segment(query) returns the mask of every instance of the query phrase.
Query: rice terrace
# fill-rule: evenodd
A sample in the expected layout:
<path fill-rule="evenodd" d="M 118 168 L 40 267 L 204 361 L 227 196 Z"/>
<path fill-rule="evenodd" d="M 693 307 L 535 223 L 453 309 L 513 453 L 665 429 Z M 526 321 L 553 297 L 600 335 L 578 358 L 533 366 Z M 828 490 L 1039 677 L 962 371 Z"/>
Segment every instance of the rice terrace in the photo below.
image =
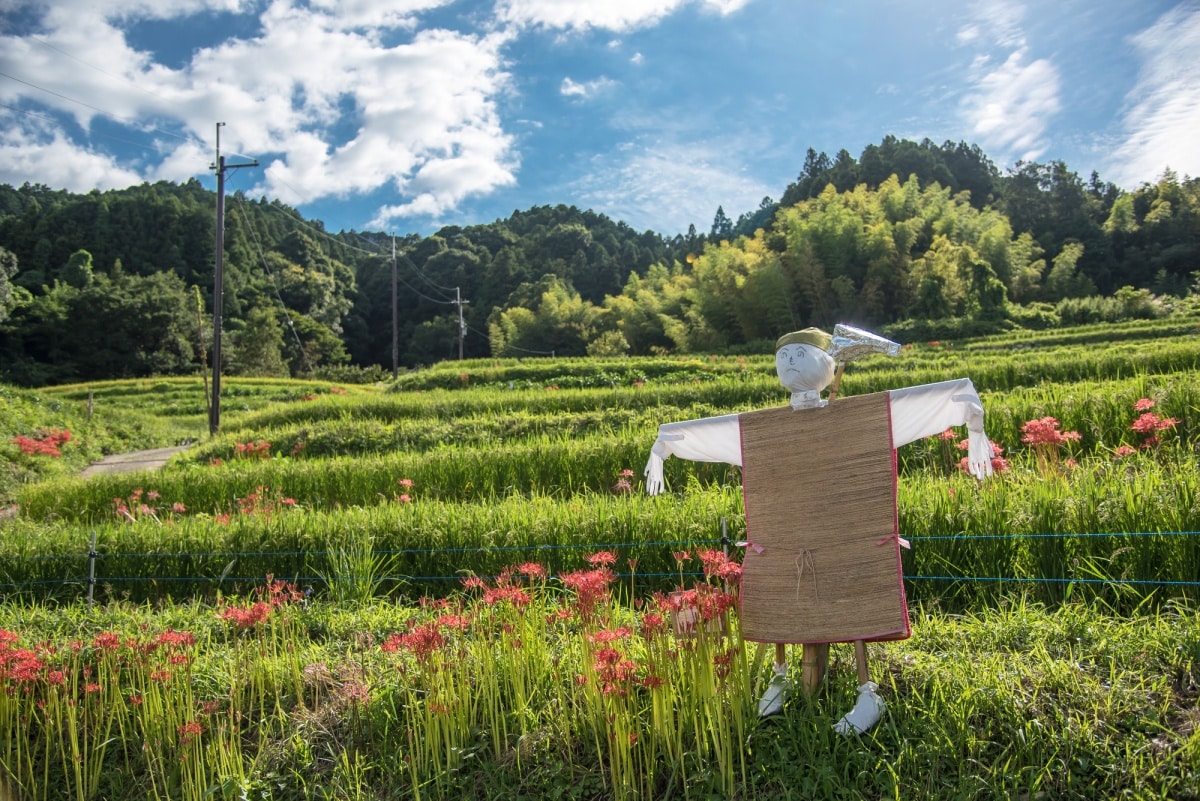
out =
<path fill-rule="evenodd" d="M 782 714 L 759 720 L 754 704 L 771 672 L 765 650 L 740 638 L 737 598 L 744 516 L 737 468 L 669 459 L 664 495 L 648 496 L 641 476 L 658 424 L 787 404 L 770 356 L 484 359 L 441 363 L 374 386 L 289 379 L 228 379 L 220 435 L 207 435 L 204 387 L 198 377 L 115 381 L 0 392 L 0 798 L 28 800 L 563 798 L 1200 799 L 1200 318 L 1178 317 L 906 345 L 898 357 L 870 357 L 846 369 L 843 396 L 970 376 L 983 401 L 996 474 L 982 483 L 960 469 L 962 429 L 899 449 L 899 519 L 912 638 L 868 647 L 887 713 L 868 734 L 842 737 L 831 726 L 855 698 L 854 653 L 836 644 L 820 691 L 791 697 Z M 105 454 L 189 444 L 162 469 L 81 477 L 82 469 Z"/>

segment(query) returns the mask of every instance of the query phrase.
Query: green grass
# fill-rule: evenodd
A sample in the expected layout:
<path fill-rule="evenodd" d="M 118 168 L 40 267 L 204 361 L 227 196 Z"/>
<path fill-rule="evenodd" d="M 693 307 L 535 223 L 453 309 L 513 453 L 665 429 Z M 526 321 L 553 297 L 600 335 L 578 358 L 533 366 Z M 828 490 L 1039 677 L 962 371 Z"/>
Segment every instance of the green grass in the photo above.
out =
<path fill-rule="evenodd" d="M 754 645 L 695 657 L 687 643 L 622 635 L 620 651 L 644 680 L 656 654 L 678 660 L 661 692 L 642 686 L 618 698 L 599 690 L 594 631 L 640 626 L 659 593 L 693 579 L 694 562 L 682 576 L 672 552 L 720 547 L 721 527 L 735 541 L 744 531 L 736 468 L 669 460 L 667 495 L 650 499 L 641 490 L 641 472 L 658 423 L 784 404 L 770 358 L 474 360 L 409 374 L 391 390 L 278 380 L 227 381 L 221 435 L 210 438 L 198 379 L 109 382 L 25 392 L 0 386 L 0 501 L 20 504 L 0 521 L 0 629 L 75 677 L 70 694 L 43 680 L 34 696 L 0 693 L 0 756 L 34 798 L 249 798 L 294 799 L 513 797 L 846 798 L 1200 798 L 1196 703 L 1200 674 L 1200 519 L 1199 342 L 1194 319 L 1006 335 L 972 342 L 914 345 L 896 359 L 873 358 L 849 366 L 845 395 L 969 375 L 983 396 L 989 437 L 1001 445 L 1010 468 L 981 485 L 958 470 L 956 442 L 932 438 L 900 449 L 899 509 L 913 638 L 870 648 L 871 670 L 890 706 L 881 724 L 864 738 L 839 738 L 830 726 L 855 700 L 852 653 L 836 645 L 829 679 L 814 699 L 792 698 L 783 716 L 760 723 L 748 712 L 766 677 L 766 659 Z M 576 597 L 558 578 L 547 582 L 523 614 L 501 613 L 461 590 L 464 575 L 491 579 L 526 561 L 564 577 L 601 545 L 614 551 L 616 573 L 602 618 L 557 625 L 549 620 Z M 195 634 L 187 683 L 161 688 L 131 658 L 109 665 L 92 640 L 110 630 L 139 642 L 175 630 Z M 478 615 L 471 637 L 454 636 L 453 658 L 429 664 L 380 649 L 388 639 L 465 608 Z M 187 441 L 199 441 L 162 471 L 77 479 L 79 468 L 103 453 Z M 294 582 L 308 597 L 258 628 L 235 631 L 224 615 L 251 607 L 267 573 Z M 1025 421 L 1050 416 L 1081 437 L 1047 454 L 1021 441 Z M 59 458 L 21 454 L 13 438 L 62 427 L 73 431 Z M 1151 448 L 1131 426 L 1142 398 L 1174 423 Z M 97 608 L 84 605 L 92 533 L 97 539 Z M 128 705 L 134 690 L 158 706 L 150 717 Z M 113 677 L 90 694 L 85 669 Z M 239 453 L 265 442 L 269 460 Z M 198 739 L 179 730 L 191 721 L 203 723 Z M 719 678 L 717 655 L 735 671 Z"/>

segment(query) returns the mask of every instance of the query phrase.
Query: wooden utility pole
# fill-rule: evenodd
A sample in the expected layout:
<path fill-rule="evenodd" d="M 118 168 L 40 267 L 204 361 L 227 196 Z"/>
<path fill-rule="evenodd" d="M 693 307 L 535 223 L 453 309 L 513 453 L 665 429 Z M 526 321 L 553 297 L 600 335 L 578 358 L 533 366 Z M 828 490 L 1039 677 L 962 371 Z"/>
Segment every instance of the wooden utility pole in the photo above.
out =
<path fill-rule="evenodd" d="M 224 231 L 224 218 L 225 214 L 224 193 L 225 174 L 227 170 L 247 167 L 258 166 L 257 160 L 236 164 L 226 164 L 225 159 L 220 153 L 219 137 L 220 128 L 226 124 L 219 121 L 216 125 L 216 161 L 211 167 L 217 174 L 215 256 L 213 309 L 214 329 L 212 356 L 213 379 L 212 384 L 212 400 L 209 410 L 209 422 L 210 436 L 215 436 L 220 430 L 220 380 L 222 364 L 223 267 Z"/>
<path fill-rule="evenodd" d="M 470 302 L 461 298 L 461 292 L 460 287 L 456 287 L 456 298 L 455 302 L 458 308 L 459 324 L 458 359 L 463 361 L 464 355 L 464 341 L 466 329 L 462 308 L 464 304 L 468 304 Z"/>

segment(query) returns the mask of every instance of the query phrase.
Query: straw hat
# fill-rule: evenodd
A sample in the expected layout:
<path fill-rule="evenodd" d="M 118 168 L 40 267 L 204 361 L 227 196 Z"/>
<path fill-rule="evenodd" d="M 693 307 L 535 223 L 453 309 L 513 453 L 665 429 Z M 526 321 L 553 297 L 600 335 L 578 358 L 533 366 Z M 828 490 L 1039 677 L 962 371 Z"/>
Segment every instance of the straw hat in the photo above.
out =
<path fill-rule="evenodd" d="M 784 335 L 777 340 L 775 347 L 776 353 L 785 346 L 791 344 L 804 344 L 819 347 L 824 351 L 828 352 L 832 344 L 832 335 L 814 327 L 810 327 L 802 330 L 789 333 Z"/>

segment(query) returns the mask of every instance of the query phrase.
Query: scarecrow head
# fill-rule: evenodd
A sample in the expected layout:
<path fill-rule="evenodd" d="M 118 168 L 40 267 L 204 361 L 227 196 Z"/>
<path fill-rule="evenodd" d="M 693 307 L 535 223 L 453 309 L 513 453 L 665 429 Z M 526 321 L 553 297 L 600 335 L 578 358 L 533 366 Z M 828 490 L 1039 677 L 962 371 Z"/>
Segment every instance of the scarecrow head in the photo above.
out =
<path fill-rule="evenodd" d="M 820 392 L 832 382 L 836 371 L 836 362 L 829 352 L 833 339 L 831 335 L 819 329 L 811 327 L 784 335 L 776 342 L 776 366 L 777 374 L 783 386 L 793 393 Z"/>

